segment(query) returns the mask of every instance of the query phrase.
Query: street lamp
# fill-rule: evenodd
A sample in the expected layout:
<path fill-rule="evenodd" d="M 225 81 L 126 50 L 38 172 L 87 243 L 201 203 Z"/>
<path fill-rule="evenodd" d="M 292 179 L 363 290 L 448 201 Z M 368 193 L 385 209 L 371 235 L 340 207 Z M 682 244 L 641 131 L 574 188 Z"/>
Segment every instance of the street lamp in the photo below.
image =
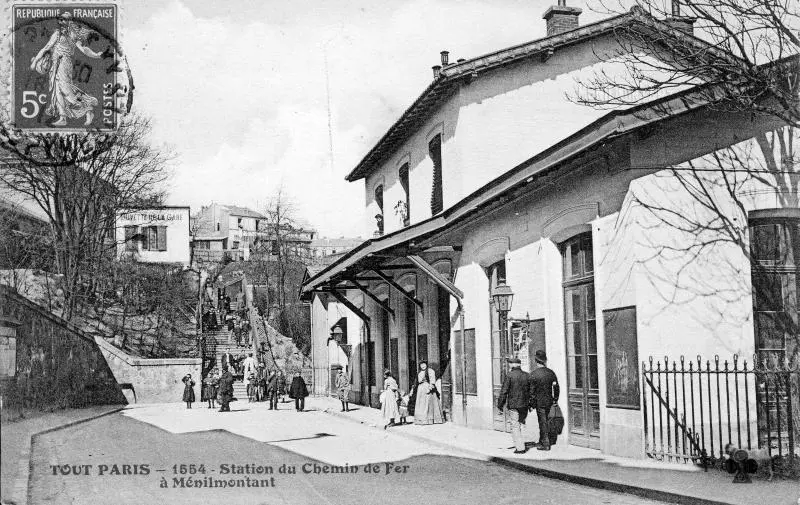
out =
<path fill-rule="evenodd" d="M 505 315 L 510 311 L 514 295 L 512 289 L 501 280 L 500 283 L 496 286 L 491 295 L 493 299 L 496 308 L 501 314 Z"/>
<path fill-rule="evenodd" d="M 500 338 L 500 355 L 506 357 L 510 357 L 511 351 L 511 347 L 508 336 L 507 319 L 507 315 L 511 308 L 513 297 L 513 292 L 509 286 L 503 281 L 499 281 L 498 285 L 494 289 L 491 294 L 495 307 L 498 312 L 498 323 Z"/>

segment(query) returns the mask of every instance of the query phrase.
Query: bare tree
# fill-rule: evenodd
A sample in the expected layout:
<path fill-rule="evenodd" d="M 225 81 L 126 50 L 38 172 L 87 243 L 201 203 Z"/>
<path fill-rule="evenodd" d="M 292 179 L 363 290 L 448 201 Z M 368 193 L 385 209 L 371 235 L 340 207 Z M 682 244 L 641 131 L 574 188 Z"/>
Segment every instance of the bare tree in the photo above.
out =
<path fill-rule="evenodd" d="M 738 257 L 729 259 L 731 273 L 744 257 L 754 268 L 754 279 L 758 278 L 759 262 L 752 257 L 748 214 L 759 194 L 773 193 L 777 207 L 796 208 L 800 205 L 800 177 L 797 148 L 800 142 L 800 56 L 800 5 L 790 0 L 635 0 L 631 11 L 636 21 L 615 30 L 616 49 L 598 56 L 602 64 L 589 77 L 579 78 L 570 99 L 593 108 L 617 109 L 655 102 L 655 99 L 682 92 L 683 102 L 704 106 L 708 110 L 756 118 L 764 126 L 755 135 L 695 159 L 672 166 L 654 174 L 651 184 L 634 184 L 634 201 L 650 215 L 645 229 L 668 226 L 682 239 L 666 243 L 654 232 L 647 244 L 659 260 L 683 263 L 675 268 L 678 278 L 657 280 L 666 285 L 670 280 L 676 291 L 692 289 L 697 296 L 721 297 L 717 287 L 704 289 L 696 281 L 694 268 L 703 256 L 729 257 L 715 252 L 732 247 Z M 600 9 L 617 13 L 628 9 L 620 2 L 612 6 L 612 0 L 600 0 Z M 800 339 L 798 320 L 790 318 L 785 321 L 787 334 Z M 734 301 L 750 291 L 748 279 L 729 297 Z M 675 112 L 665 105 L 655 105 L 656 112 L 666 116 Z M 676 302 L 675 291 L 664 294 L 670 302 Z M 683 206 L 676 204 L 676 195 L 681 195 Z M 754 282 L 755 294 L 764 286 Z"/>
<path fill-rule="evenodd" d="M 797 97 L 800 86 L 800 35 L 800 4 L 793 0 L 641 0 L 625 1 L 599 0 L 599 9 L 608 13 L 620 13 L 633 2 L 631 11 L 638 21 L 616 29 L 614 35 L 618 45 L 618 50 L 600 56 L 603 60 L 615 64 L 615 71 L 602 70 L 580 81 L 575 98 L 578 102 L 600 108 L 617 108 L 638 104 L 670 92 L 697 86 L 695 96 L 716 107 L 731 110 L 766 113 L 793 127 L 800 126 L 800 102 Z"/>
<path fill-rule="evenodd" d="M 128 117 L 104 148 L 93 152 L 91 156 L 80 155 L 78 163 L 52 163 L 53 159 L 47 152 L 27 151 L 27 156 L 13 150 L 0 170 L 0 183 L 34 201 L 47 216 L 53 235 L 53 250 L 57 272 L 62 275 L 65 300 L 63 317 L 70 320 L 80 308 L 81 304 L 91 302 L 95 280 L 94 268 L 100 261 L 116 253 L 115 222 L 117 210 L 156 203 L 164 198 L 159 186 L 170 176 L 167 166 L 170 156 L 166 150 L 153 146 L 149 141 L 150 121 L 141 117 Z M 75 149 L 84 149 L 82 144 Z"/>
<path fill-rule="evenodd" d="M 618 49 L 599 56 L 602 64 L 590 77 L 579 79 L 572 100 L 596 108 L 613 110 L 650 103 L 664 118 L 674 113 L 667 100 L 655 100 L 680 93 L 684 106 L 704 107 L 706 112 L 744 118 L 759 126 L 750 133 L 721 145 L 711 146 L 705 155 L 666 167 L 652 167 L 631 185 L 632 205 L 645 210 L 637 214 L 646 256 L 640 258 L 650 282 L 667 302 L 663 307 L 702 306 L 703 317 L 718 312 L 716 321 L 704 321 L 723 349 L 730 339 L 716 332 L 719 327 L 755 324 L 756 348 L 761 363 L 776 366 L 800 363 L 800 276 L 794 268 L 800 261 L 800 224 L 790 219 L 761 221 L 751 211 L 765 207 L 794 210 L 800 208 L 800 168 L 797 149 L 800 145 L 800 4 L 792 0 L 637 0 L 632 12 L 637 22 L 624 25 L 614 33 Z M 789 396 L 796 395 L 800 386 L 795 379 L 780 386 Z M 800 406 L 794 404 L 791 416 L 795 421 L 795 437 L 800 436 Z M 753 298 L 753 322 L 741 301 Z M 742 275 L 750 266 L 751 276 Z"/>
<path fill-rule="evenodd" d="M 264 210 L 267 219 L 263 229 L 267 233 L 259 239 L 258 244 L 251 253 L 252 272 L 249 273 L 249 277 L 266 288 L 261 291 L 257 290 L 256 303 L 265 320 L 275 325 L 279 332 L 291 338 L 296 347 L 304 351 L 308 350 L 310 340 L 310 324 L 306 313 L 308 309 L 300 304 L 298 293 L 306 263 L 310 257 L 309 238 L 310 231 L 304 228 L 297 217 L 295 204 L 281 186 L 271 197 Z"/>

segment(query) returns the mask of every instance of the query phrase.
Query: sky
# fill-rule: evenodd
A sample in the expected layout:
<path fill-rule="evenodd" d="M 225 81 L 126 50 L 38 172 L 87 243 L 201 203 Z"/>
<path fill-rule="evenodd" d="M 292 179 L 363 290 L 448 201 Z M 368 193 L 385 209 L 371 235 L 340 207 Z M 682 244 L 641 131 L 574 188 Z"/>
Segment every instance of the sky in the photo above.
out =
<path fill-rule="evenodd" d="M 344 178 L 432 80 L 431 66 L 439 63 L 439 51 L 450 50 L 450 59 L 468 58 L 545 36 L 544 12 L 556 0 L 375 0 L 371 2 L 330 0 L 224 0 L 124 0 L 120 24 L 121 44 L 127 55 L 136 85 L 134 111 L 153 118 L 153 143 L 167 145 L 174 153 L 174 176 L 170 182 L 168 204 L 192 206 L 193 211 L 212 202 L 245 205 L 260 211 L 279 187 L 295 202 L 297 216 L 317 229 L 323 237 L 359 236 L 364 200 L 363 181 L 348 183 Z M 568 4 L 583 8 L 582 25 L 601 18 L 580 0 L 569 0 Z"/>

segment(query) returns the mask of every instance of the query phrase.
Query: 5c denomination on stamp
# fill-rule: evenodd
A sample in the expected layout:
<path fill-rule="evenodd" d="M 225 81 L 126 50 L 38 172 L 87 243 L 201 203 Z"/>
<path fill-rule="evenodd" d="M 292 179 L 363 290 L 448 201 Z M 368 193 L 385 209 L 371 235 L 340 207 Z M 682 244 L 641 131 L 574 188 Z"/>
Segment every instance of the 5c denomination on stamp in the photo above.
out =
<path fill-rule="evenodd" d="M 56 2 L 50 4 L 14 5 L 12 14 L 13 100 L 12 116 L 16 128 L 48 132 L 75 131 L 112 131 L 117 126 L 120 115 L 125 113 L 130 102 L 132 85 L 117 39 L 117 6 L 113 4 L 87 4 Z"/>

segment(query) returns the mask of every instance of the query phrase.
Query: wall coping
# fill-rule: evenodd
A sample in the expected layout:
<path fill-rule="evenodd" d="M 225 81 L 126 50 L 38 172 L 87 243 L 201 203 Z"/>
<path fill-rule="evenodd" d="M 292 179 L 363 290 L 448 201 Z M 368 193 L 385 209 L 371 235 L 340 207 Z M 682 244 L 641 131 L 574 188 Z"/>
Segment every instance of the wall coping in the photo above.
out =
<path fill-rule="evenodd" d="M 101 337 L 95 336 L 94 338 L 99 347 L 122 360 L 127 364 L 131 366 L 161 366 L 184 365 L 199 365 L 203 362 L 201 358 L 144 358 L 132 356 L 123 350 L 111 344 Z"/>

